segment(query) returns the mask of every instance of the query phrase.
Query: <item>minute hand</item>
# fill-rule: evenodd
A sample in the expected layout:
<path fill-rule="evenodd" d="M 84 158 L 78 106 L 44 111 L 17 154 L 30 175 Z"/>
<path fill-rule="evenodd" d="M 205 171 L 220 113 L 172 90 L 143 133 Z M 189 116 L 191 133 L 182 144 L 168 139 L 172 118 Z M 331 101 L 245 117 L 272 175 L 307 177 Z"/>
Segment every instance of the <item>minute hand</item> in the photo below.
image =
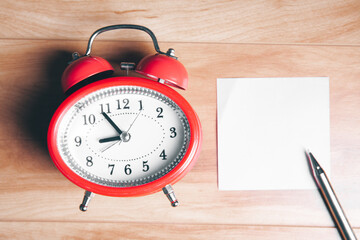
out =
<path fill-rule="evenodd" d="M 102 112 L 102 114 L 105 118 L 112 126 L 121 136 L 122 132 L 119 127 L 115 124 L 105 112 Z"/>

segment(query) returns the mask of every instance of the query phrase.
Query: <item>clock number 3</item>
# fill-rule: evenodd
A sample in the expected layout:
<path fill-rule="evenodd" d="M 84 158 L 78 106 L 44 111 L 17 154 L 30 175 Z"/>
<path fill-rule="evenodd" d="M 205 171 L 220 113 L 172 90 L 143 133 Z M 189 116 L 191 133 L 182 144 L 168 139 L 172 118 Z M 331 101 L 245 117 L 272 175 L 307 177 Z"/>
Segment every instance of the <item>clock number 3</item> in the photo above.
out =
<path fill-rule="evenodd" d="M 171 127 L 170 130 L 170 134 L 171 132 L 170 137 L 171 138 L 175 138 L 177 136 L 176 129 L 175 127 Z"/>

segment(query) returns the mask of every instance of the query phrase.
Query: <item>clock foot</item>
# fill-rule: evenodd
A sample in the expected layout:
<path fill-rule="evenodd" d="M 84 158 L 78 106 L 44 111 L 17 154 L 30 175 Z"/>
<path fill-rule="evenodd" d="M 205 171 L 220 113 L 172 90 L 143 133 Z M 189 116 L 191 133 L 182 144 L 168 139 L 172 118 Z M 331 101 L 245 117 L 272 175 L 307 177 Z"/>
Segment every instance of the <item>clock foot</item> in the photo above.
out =
<path fill-rule="evenodd" d="M 95 194 L 89 191 L 85 191 L 84 197 L 82 202 L 80 206 L 80 210 L 83 211 L 87 211 L 88 207 L 89 204 L 91 199 L 92 199 Z"/>
<path fill-rule="evenodd" d="M 179 203 L 176 197 L 173 189 L 171 185 L 167 185 L 162 189 L 165 195 L 166 195 L 170 202 L 172 207 L 176 207 L 180 204 Z"/>

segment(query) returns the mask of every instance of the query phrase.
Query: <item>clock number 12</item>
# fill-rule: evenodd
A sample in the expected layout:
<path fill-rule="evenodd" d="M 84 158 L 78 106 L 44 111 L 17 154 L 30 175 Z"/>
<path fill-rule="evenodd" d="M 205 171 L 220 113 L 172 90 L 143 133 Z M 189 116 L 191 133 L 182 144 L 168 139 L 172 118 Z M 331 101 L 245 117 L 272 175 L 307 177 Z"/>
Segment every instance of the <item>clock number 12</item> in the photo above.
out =
<path fill-rule="evenodd" d="M 130 109 L 129 105 L 128 107 L 130 101 L 128 100 L 130 99 L 125 99 L 127 98 L 123 99 L 122 103 L 121 102 L 120 100 L 117 100 L 117 103 L 118 107 L 117 108 L 118 110 L 123 109 Z M 122 104 L 123 103 L 124 104 L 122 108 L 121 106 Z"/>

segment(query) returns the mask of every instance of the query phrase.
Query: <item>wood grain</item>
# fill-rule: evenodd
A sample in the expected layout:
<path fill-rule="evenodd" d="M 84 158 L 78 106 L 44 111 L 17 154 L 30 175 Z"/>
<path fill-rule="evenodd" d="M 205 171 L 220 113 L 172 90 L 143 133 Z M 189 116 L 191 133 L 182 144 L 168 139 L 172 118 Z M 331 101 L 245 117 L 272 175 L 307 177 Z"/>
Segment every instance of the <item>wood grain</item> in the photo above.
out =
<path fill-rule="evenodd" d="M 139 198 L 112 198 L 100 196 L 95 197 L 87 213 L 80 213 L 77 208 L 84 192 L 69 182 L 54 167 L 46 151 L 45 140 L 47 124 L 53 111 L 62 99 L 59 82 L 60 74 L 65 66 L 70 53 L 86 45 L 86 41 L 17 40 L 13 41 L 1 40 L 0 47 L 4 50 L 0 59 L 1 72 L 0 89 L 2 108 L 0 116 L 0 221 L 20 221 L 65 222 L 69 219 L 79 222 L 111 221 L 120 223 L 125 221 L 135 225 L 140 221 L 147 224 L 170 222 L 177 224 L 187 224 L 222 225 L 231 224 L 322 227 L 330 227 L 334 226 L 329 214 L 317 191 L 255 191 L 223 192 L 217 191 L 216 154 L 216 77 L 330 76 L 331 136 L 332 178 L 334 187 L 353 226 L 360 227 L 360 192 L 357 181 L 360 164 L 356 159 L 358 155 L 357 144 L 360 139 L 359 129 L 356 128 L 360 116 L 357 110 L 360 106 L 359 84 L 360 70 L 357 66 L 357 62 L 360 57 L 360 47 L 261 45 L 243 45 L 168 43 L 161 44 L 167 47 L 174 47 L 180 53 L 180 59 L 189 72 L 190 77 L 189 90 L 181 92 L 195 108 L 202 122 L 204 135 L 203 150 L 196 166 L 175 188 L 182 206 L 172 210 L 162 193 Z M 111 60 L 114 64 L 125 56 L 132 56 L 128 49 L 137 49 L 133 61 L 152 51 L 152 45 L 147 42 L 126 42 L 100 41 L 97 46 L 96 54 Z M 23 63 L 19 72 L 19 62 Z"/>
<path fill-rule="evenodd" d="M 297 43 L 330 44 L 342 45 L 347 44 L 360 44 L 360 2 L 356 0 L 344 1 L 314 1 L 310 0 L 300 1 L 257 0 L 235 1 L 142 1 L 138 0 L 114 1 L 60 1 L 35 0 L 25 1 L 1 1 L 0 8 L 0 21 L 2 25 L 0 33 L 0 38 L 41 39 L 86 39 L 98 28 L 113 24 L 137 24 L 144 25 L 152 29 L 160 41 L 185 42 L 243 43 Z M 133 31 L 123 31 L 103 34 L 100 39 L 141 40 L 150 40 L 146 34 Z"/>
<path fill-rule="evenodd" d="M 360 70 L 359 66 L 360 52 L 360 3 L 356 1 L 264 1 L 109 1 L 57 1 L 32 0 L 28 1 L 1 1 L 0 6 L 0 123 L 0 239 L 187 239 L 340 239 L 330 215 L 317 191 L 217 191 L 216 129 L 216 78 L 235 77 L 291 77 L 330 76 L 330 105 L 332 184 L 356 233 L 360 234 L 359 148 L 360 136 Z M 193 170 L 174 187 L 181 205 L 174 209 L 162 193 L 136 198 L 113 198 L 97 195 L 92 201 L 88 212 L 82 213 L 78 209 L 84 191 L 71 183 L 56 169 L 47 152 L 46 135 L 51 115 L 64 98 L 60 86 L 60 77 L 74 51 L 84 53 L 89 35 L 99 27 L 120 23 L 142 24 L 153 30 L 160 42 L 160 48 L 165 51 L 172 46 L 190 74 L 189 90 L 179 91 L 192 105 L 201 119 L 204 137 L 201 155 Z M 112 63 L 118 75 L 125 75 L 118 67 L 121 61 L 138 62 L 144 56 L 155 52 L 147 34 L 134 31 L 104 33 L 95 41 L 92 54 L 104 57 Z"/>
<path fill-rule="evenodd" d="M 286 227 L 264 226 L 214 225 L 200 225 L 163 223 L 121 223 L 98 222 L 94 223 L 64 222 L 0 222 L 0 227 L 2 230 L 0 234 L 0 238 L 5 239 L 21 240 L 26 239 L 102 239 L 171 239 L 175 240 L 192 239 L 202 240 L 237 239 L 267 240 L 276 239 L 322 239 L 335 240 L 340 239 L 337 235 L 337 230 L 334 228 L 312 228 Z M 360 230 L 356 229 L 356 233 L 359 234 Z"/>

